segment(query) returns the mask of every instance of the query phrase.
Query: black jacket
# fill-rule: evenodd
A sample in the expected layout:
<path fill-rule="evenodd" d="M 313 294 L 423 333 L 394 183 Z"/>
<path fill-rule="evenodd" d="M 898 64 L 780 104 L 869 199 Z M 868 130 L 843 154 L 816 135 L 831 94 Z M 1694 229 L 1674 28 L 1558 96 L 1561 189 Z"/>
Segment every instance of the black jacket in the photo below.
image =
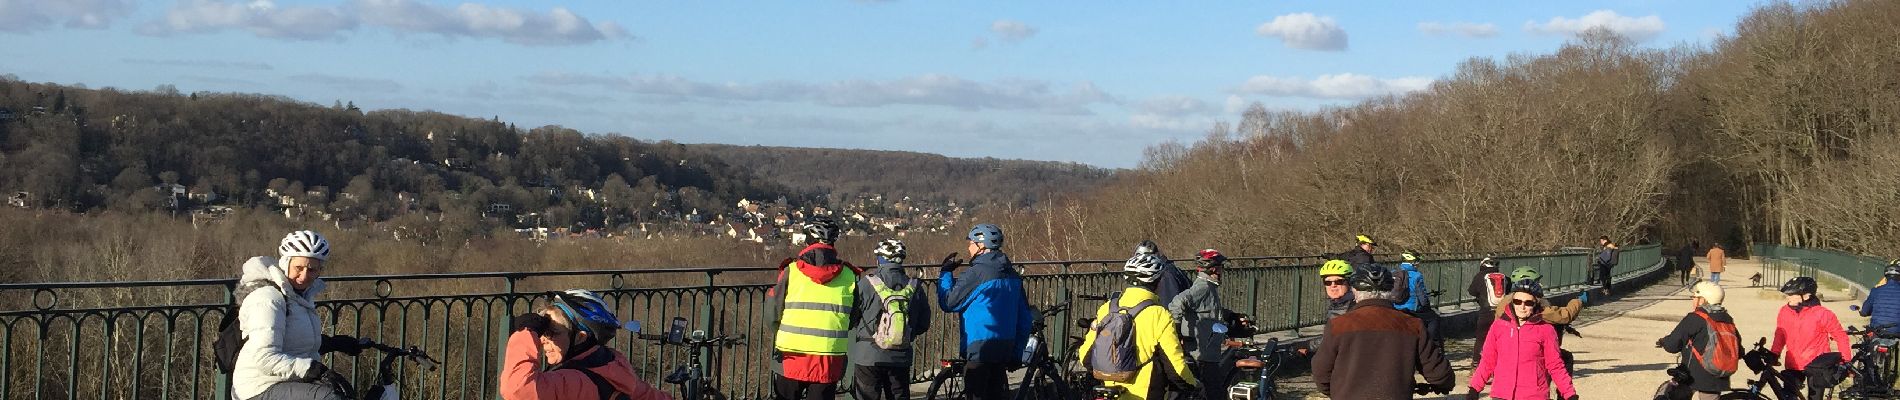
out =
<path fill-rule="evenodd" d="M 1657 344 L 1668 352 L 1681 354 L 1680 361 L 1693 380 L 1691 388 L 1700 392 L 1719 392 L 1727 390 L 1730 386 L 1730 378 L 1717 378 L 1701 367 L 1699 362 L 1694 359 L 1694 353 L 1691 349 L 1702 350 L 1712 338 L 1710 326 L 1703 318 L 1692 312 L 1685 316 L 1668 335 L 1658 340 Z M 1720 306 L 1705 306 L 1704 309 L 1712 320 L 1730 323 L 1734 322 L 1731 316 Z M 1739 355 L 1744 353 L 1738 336 L 1736 352 Z"/>
<path fill-rule="evenodd" d="M 1191 287 L 1193 279 L 1171 261 L 1163 261 L 1159 268 L 1159 278 L 1156 283 L 1155 293 L 1159 299 L 1159 304 L 1163 306 L 1170 304 L 1177 295 Z"/>
<path fill-rule="evenodd" d="M 928 294 L 932 288 L 908 276 L 898 264 L 882 263 L 876 269 L 866 271 L 860 275 L 856 288 L 854 312 L 858 314 L 855 325 L 852 330 L 853 341 L 849 348 L 852 361 L 858 365 L 900 367 L 910 367 L 913 350 L 889 350 L 879 347 L 872 341 L 873 333 L 883 312 L 884 305 L 876 290 L 869 280 L 869 276 L 876 276 L 893 289 L 914 285 L 914 289 L 909 298 L 908 323 L 908 331 L 913 341 L 928 330 L 934 310 L 930 302 Z"/>
<path fill-rule="evenodd" d="M 1493 314 L 1493 307 L 1486 301 L 1488 284 L 1485 281 L 1485 276 L 1491 273 L 1495 273 L 1500 272 L 1498 268 L 1491 266 L 1484 266 L 1475 274 L 1474 274 L 1467 289 L 1467 293 L 1475 299 L 1481 315 Z M 1482 324 L 1488 324 L 1488 319 L 1484 318 L 1479 318 Z"/>

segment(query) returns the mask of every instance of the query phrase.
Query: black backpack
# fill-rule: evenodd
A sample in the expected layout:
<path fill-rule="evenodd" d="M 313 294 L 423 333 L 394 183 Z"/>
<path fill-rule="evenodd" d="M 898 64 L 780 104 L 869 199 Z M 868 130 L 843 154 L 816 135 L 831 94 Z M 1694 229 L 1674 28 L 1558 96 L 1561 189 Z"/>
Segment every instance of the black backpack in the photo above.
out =
<path fill-rule="evenodd" d="M 233 373 L 239 352 L 247 341 L 242 332 L 239 316 L 243 299 L 239 298 L 236 305 L 231 306 L 218 322 L 218 335 L 212 344 L 215 366 L 220 373 L 228 375 Z M 283 292 L 268 280 L 255 280 L 243 283 L 238 291 L 247 292 L 246 297 L 264 288 L 272 288 L 282 296 Z M 290 307 L 285 307 L 285 317 L 290 316 Z"/>

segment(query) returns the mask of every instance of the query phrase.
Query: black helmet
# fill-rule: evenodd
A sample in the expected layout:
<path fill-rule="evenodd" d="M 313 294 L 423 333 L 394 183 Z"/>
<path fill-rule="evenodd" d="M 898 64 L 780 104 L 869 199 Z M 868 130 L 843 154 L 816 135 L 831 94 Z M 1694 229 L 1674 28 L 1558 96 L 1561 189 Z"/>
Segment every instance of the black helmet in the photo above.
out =
<path fill-rule="evenodd" d="M 801 232 L 805 237 L 806 244 L 819 243 L 834 244 L 839 234 L 839 227 L 834 219 L 824 216 L 813 216 L 806 219 L 801 226 Z"/>
<path fill-rule="evenodd" d="M 1900 276 L 1900 259 L 1896 259 L 1889 263 L 1885 268 L 1883 275 L 1887 277 L 1891 277 Z"/>
<path fill-rule="evenodd" d="M 1793 295 L 1804 294 L 1813 294 L 1817 292 L 1817 283 L 1812 277 L 1800 276 L 1790 280 L 1780 287 L 1780 291 L 1785 294 Z"/>
<path fill-rule="evenodd" d="M 1521 292 L 1527 293 L 1537 297 L 1543 297 L 1544 289 L 1538 281 L 1526 279 L 1513 282 L 1510 286 L 1510 292 L 1514 293 Z"/>
<path fill-rule="evenodd" d="M 1360 291 L 1373 291 L 1388 292 L 1393 290 L 1395 285 L 1394 276 L 1388 268 L 1381 265 L 1373 264 L 1361 267 L 1354 268 L 1354 272 L 1350 279 L 1353 288 Z"/>

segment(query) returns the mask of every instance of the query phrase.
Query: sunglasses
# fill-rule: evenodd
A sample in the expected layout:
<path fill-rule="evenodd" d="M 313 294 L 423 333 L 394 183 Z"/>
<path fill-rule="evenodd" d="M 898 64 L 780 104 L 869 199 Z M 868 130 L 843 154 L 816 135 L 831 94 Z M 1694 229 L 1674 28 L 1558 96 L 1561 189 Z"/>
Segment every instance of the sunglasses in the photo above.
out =
<path fill-rule="evenodd" d="M 1533 306 L 1539 303 L 1535 300 L 1527 300 L 1513 299 L 1512 302 L 1513 305 L 1528 306 Z"/>
<path fill-rule="evenodd" d="M 1346 286 L 1346 280 L 1340 279 L 1338 280 L 1327 280 L 1323 281 L 1322 286 Z"/>

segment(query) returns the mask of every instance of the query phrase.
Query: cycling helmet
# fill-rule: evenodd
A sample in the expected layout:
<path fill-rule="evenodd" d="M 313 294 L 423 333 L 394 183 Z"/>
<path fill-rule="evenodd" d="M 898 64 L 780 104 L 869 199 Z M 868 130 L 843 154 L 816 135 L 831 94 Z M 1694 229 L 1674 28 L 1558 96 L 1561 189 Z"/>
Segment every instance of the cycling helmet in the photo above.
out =
<path fill-rule="evenodd" d="M 982 248 L 989 249 L 1000 249 L 1004 243 L 1004 236 L 1000 227 L 994 224 L 981 224 L 976 226 L 968 233 L 967 238 L 969 241 L 978 243 Z"/>
<path fill-rule="evenodd" d="M 1509 279 L 1512 281 L 1532 280 L 1534 281 L 1541 280 L 1541 274 L 1533 268 L 1528 266 L 1521 266 L 1514 269 L 1509 275 Z"/>
<path fill-rule="evenodd" d="M 287 258 L 295 256 L 314 258 L 320 260 L 326 260 L 329 255 L 330 247 L 326 239 L 317 232 L 308 230 L 302 230 L 289 233 L 281 242 L 279 248 L 280 258 Z"/>
<path fill-rule="evenodd" d="M 1692 298 L 1703 298 L 1705 303 L 1717 305 L 1722 304 L 1725 296 L 1725 292 L 1719 285 L 1712 282 L 1703 281 L 1695 284 L 1692 288 Z"/>
<path fill-rule="evenodd" d="M 1160 264 L 1164 261 L 1159 257 L 1153 254 L 1137 254 L 1126 261 L 1123 271 L 1125 277 L 1131 281 L 1145 284 L 1149 283 L 1153 283 L 1159 279 Z"/>
<path fill-rule="evenodd" d="M 1896 259 L 1888 264 L 1885 268 L 1883 276 L 1890 277 L 1900 276 L 1900 259 Z"/>
<path fill-rule="evenodd" d="M 1326 276 L 1345 276 L 1352 275 L 1354 270 L 1350 264 L 1343 260 L 1333 259 L 1335 260 L 1329 260 L 1322 264 L 1319 270 L 1319 275 L 1323 277 Z"/>
<path fill-rule="evenodd" d="M 1402 260 L 1406 262 L 1415 262 L 1418 260 L 1418 256 L 1414 253 L 1410 251 L 1406 251 L 1401 254 Z"/>
<path fill-rule="evenodd" d="M 880 262 L 899 263 L 901 264 L 906 257 L 906 248 L 902 241 L 895 239 L 890 239 L 879 242 L 874 252 L 874 256 L 878 258 Z"/>
<path fill-rule="evenodd" d="M 808 218 L 802 223 L 800 232 L 804 237 L 806 244 L 817 243 L 834 244 L 839 234 L 839 227 L 835 220 L 824 216 L 813 216 Z"/>
<path fill-rule="evenodd" d="M 1817 292 L 1818 286 L 1816 282 L 1812 277 L 1800 276 L 1790 280 L 1780 287 L 1780 292 L 1791 295 L 1806 294 L 1813 294 Z"/>
<path fill-rule="evenodd" d="M 1200 263 L 1203 267 L 1223 265 L 1227 258 L 1217 250 L 1211 249 L 1205 249 L 1199 252 L 1196 257 L 1196 261 Z"/>
<path fill-rule="evenodd" d="M 1157 254 L 1161 252 L 1157 244 L 1151 240 L 1144 240 L 1138 244 L 1135 251 L 1136 254 Z"/>
<path fill-rule="evenodd" d="M 1376 240 L 1367 235 L 1357 235 L 1355 238 L 1358 244 L 1368 244 L 1372 245 L 1377 246 Z"/>
<path fill-rule="evenodd" d="M 1498 262 L 1494 259 L 1490 257 L 1485 257 L 1480 261 L 1481 267 L 1499 268 Z"/>
<path fill-rule="evenodd" d="M 1355 290 L 1364 291 L 1390 292 L 1394 289 L 1395 283 L 1394 276 L 1390 270 L 1383 266 L 1374 264 L 1361 267 L 1354 270 L 1350 282 Z"/>
<path fill-rule="evenodd" d="M 621 327 L 620 322 L 602 299 L 591 291 L 579 289 L 573 289 L 555 294 L 557 301 L 554 305 L 561 310 L 579 331 L 588 333 L 596 342 L 605 343 L 613 338 L 617 330 Z"/>
<path fill-rule="evenodd" d="M 1536 297 L 1543 297 L 1544 289 L 1540 283 L 1535 280 L 1526 279 L 1524 280 L 1515 280 L 1510 286 L 1510 291 L 1513 293 L 1521 292 L 1530 294 Z"/>

